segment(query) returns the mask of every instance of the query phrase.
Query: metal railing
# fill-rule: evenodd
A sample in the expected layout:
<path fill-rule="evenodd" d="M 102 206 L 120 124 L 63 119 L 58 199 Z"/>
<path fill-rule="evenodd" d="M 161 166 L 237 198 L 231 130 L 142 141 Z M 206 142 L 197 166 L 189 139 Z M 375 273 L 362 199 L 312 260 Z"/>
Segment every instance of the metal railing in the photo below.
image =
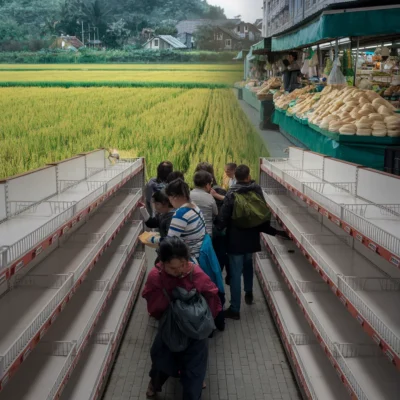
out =
<path fill-rule="evenodd" d="M 295 335 L 291 334 L 290 341 L 291 339 L 292 348 L 296 359 L 300 369 L 305 381 L 305 383 L 310 393 L 312 400 L 319 400 L 316 394 L 311 380 L 308 374 L 297 348 L 298 345 L 305 345 L 309 344 L 308 341 L 308 335 L 302 334 L 297 334 Z M 296 343 L 300 341 L 302 343 Z"/>
<path fill-rule="evenodd" d="M 50 289 L 57 289 L 61 288 L 66 281 L 71 277 L 71 274 L 42 275 L 37 275 L 31 274 L 24 276 L 21 274 L 17 274 L 16 278 L 16 282 L 15 287 L 34 287 Z"/>
<path fill-rule="evenodd" d="M 46 223 L 32 232 L 28 234 L 22 238 L 12 245 L 8 246 L 8 250 L 7 254 L 6 261 L 0 260 L 1 264 L 0 267 L 3 268 L 10 264 L 22 256 L 37 245 L 47 237 L 53 233 L 61 226 L 75 215 L 75 207 L 71 206 L 70 208 L 57 215 Z M 6 265 L 2 265 L 4 261 Z"/>
<path fill-rule="evenodd" d="M 96 286 L 95 289 L 102 291 L 101 297 L 99 299 L 95 308 L 87 322 L 85 327 L 83 331 L 79 337 L 76 343 L 77 345 L 77 349 L 79 349 L 86 338 L 88 334 L 92 328 L 95 321 L 101 310 L 106 299 L 108 294 L 109 286 L 110 281 L 95 281 Z"/>
<path fill-rule="evenodd" d="M 111 355 L 113 344 L 113 335 L 111 334 L 103 334 L 105 339 L 107 337 L 108 341 L 107 344 L 107 348 L 104 359 L 103 359 L 100 371 L 97 377 L 89 398 L 89 400 L 92 400 L 96 398 L 97 392 L 99 388 L 103 383 L 104 375 L 107 371 L 106 372 L 107 366 L 107 364 Z M 104 344 L 106 343 L 101 343 Z"/>
<path fill-rule="evenodd" d="M 372 208 L 379 209 L 380 214 L 384 216 L 388 214 L 396 221 L 400 224 L 400 218 L 396 215 L 392 214 L 393 211 L 385 206 L 379 206 L 370 204 L 356 205 L 349 205 L 345 204 L 343 210 L 343 220 L 362 234 L 372 240 L 377 244 L 387 249 L 387 250 L 400 257 L 400 238 L 388 232 L 369 221 L 365 218 L 368 218 L 368 213 Z"/>
<path fill-rule="evenodd" d="M 75 357 L 76 347 L 76 345 L 73 345 L 69 353 L 66 358 L 65 362 L 52 387 L 47 397 L 47 400 L 53 400 L 57 393 L 72 364 Z"/>
<path fill-rule="evenodd" d="M 12 364 L 24 349 L 31 339 L 37 334 L 44 324 L 50 317 L 68 293 L 72 287 L 74 282 L 72 274 L 64 283 L 54 296 L 53 296 L 28 326 L 1 357 L 0 366 L 0 376 L 4 374 L 5 370 Z"/>
<path fill-rule="evenodd" d="M 337 346 L 335 349 L 334 355 L 339 366 L 342 372 L 346 378 L 355 394 L 356 394 L 358 400 L 369 400 L 354 376 L 345 359 Z"/>
<path fill-rule="evenodd" d="M 382 321 L 382 320 L 367 304 L 350 285 L 354 282 L 354 278 L 350 277 L 345 277 L 339 276 L 339 289 L 348 300 L 357 310 L 362 318 L 366 320 L 373 328 L 390 346 L 397 355 L 400 355 L 400 337 Z"/>

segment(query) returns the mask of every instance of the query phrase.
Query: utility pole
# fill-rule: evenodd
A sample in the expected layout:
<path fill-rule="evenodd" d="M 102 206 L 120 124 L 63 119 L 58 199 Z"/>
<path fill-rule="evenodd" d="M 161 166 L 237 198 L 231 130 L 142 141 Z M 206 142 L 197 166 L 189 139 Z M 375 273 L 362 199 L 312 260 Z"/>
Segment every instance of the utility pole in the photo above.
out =
<path fill-rule="evenodd" d="M 85 44 L 84 41 L 84 23 L 85 22 L 81 21 L 82 33 L 82 40 L 83 46 Z"/>
<path fill-rule="evenodd" d="M 90 33 L 90 25 L 88 25 L 89 41 L 89 49 L 90 47 L 90 36 L 91 38 Z"/>

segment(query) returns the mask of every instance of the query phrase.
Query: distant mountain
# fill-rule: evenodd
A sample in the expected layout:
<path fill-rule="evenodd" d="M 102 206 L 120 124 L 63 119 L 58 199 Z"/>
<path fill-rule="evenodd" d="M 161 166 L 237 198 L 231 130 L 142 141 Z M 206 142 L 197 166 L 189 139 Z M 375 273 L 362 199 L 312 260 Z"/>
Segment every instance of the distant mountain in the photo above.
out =
<path fill-rule="evenodd" d="M 144 28 L 151 28 L 155 30 L 171 32 L 179 21 L 190 19 L 201 18 L 214 20 L 226 18 L 224 11 L 221 7 L 209 5 L 207 0 L 0 0 L 0 42 L 9 41 L 18 41 L 48 38 L 63 34 L 72 36 L 76 36 L 80 39 L 99 39 L 109 43 L 112 38 L 114 44 L 122 43 L 116 39 L 138 37 Z"/>

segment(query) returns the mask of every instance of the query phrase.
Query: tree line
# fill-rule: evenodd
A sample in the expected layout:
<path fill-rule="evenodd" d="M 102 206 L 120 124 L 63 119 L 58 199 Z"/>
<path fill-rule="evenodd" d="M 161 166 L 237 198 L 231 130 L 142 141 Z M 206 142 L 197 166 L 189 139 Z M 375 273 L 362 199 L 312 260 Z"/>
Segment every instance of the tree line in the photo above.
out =
<path fill-rule="evenodd" d="M 61 34 L 75 36 L 86 41 L 90 38 L 102 41 L 107 47 L 120 48 L 132 38 L 132 43 L 139 43 L 140 34 L 144 28 L 153 28 L 157 34 L 176 34 L 176 22 L 186 19 L 204 18 L 213 20 L 226 18 L 222 8 L 208 4 L 207 0 L 0 0 L 0 50 L 38 50 L 43 47 L 43 42 L 52 40 Z"/>

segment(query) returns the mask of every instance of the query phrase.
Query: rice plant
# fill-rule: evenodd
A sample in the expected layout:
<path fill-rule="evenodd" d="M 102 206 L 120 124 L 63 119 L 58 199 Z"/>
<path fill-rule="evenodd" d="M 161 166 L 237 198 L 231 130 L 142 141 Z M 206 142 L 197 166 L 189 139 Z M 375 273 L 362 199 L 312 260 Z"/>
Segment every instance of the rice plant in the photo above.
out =
<path fill-rule="evenodd" d="M 47 163 L 64 159 L 78 153 L 102 147 L 119 149 L 122 156 L 145 156 L 149 175 L 154 175 L 158 162 L 165 159 L 171 160 L 177 168 L 191 175 L 198 161 L 207 161 L 215 163 L 218 179 L 222 176 L 224 163 L 232 161 L 249 163 L 255 173 L 258 166 L 258 157 L 268 155 L 257 133 L 240 108 L 231 89 L 225 89 L 136 88 L 101 88 L 0 88 L 0 107 L 2 114 L 0 121 L 0 177 L 5 177 L 42 166 Z"/>

